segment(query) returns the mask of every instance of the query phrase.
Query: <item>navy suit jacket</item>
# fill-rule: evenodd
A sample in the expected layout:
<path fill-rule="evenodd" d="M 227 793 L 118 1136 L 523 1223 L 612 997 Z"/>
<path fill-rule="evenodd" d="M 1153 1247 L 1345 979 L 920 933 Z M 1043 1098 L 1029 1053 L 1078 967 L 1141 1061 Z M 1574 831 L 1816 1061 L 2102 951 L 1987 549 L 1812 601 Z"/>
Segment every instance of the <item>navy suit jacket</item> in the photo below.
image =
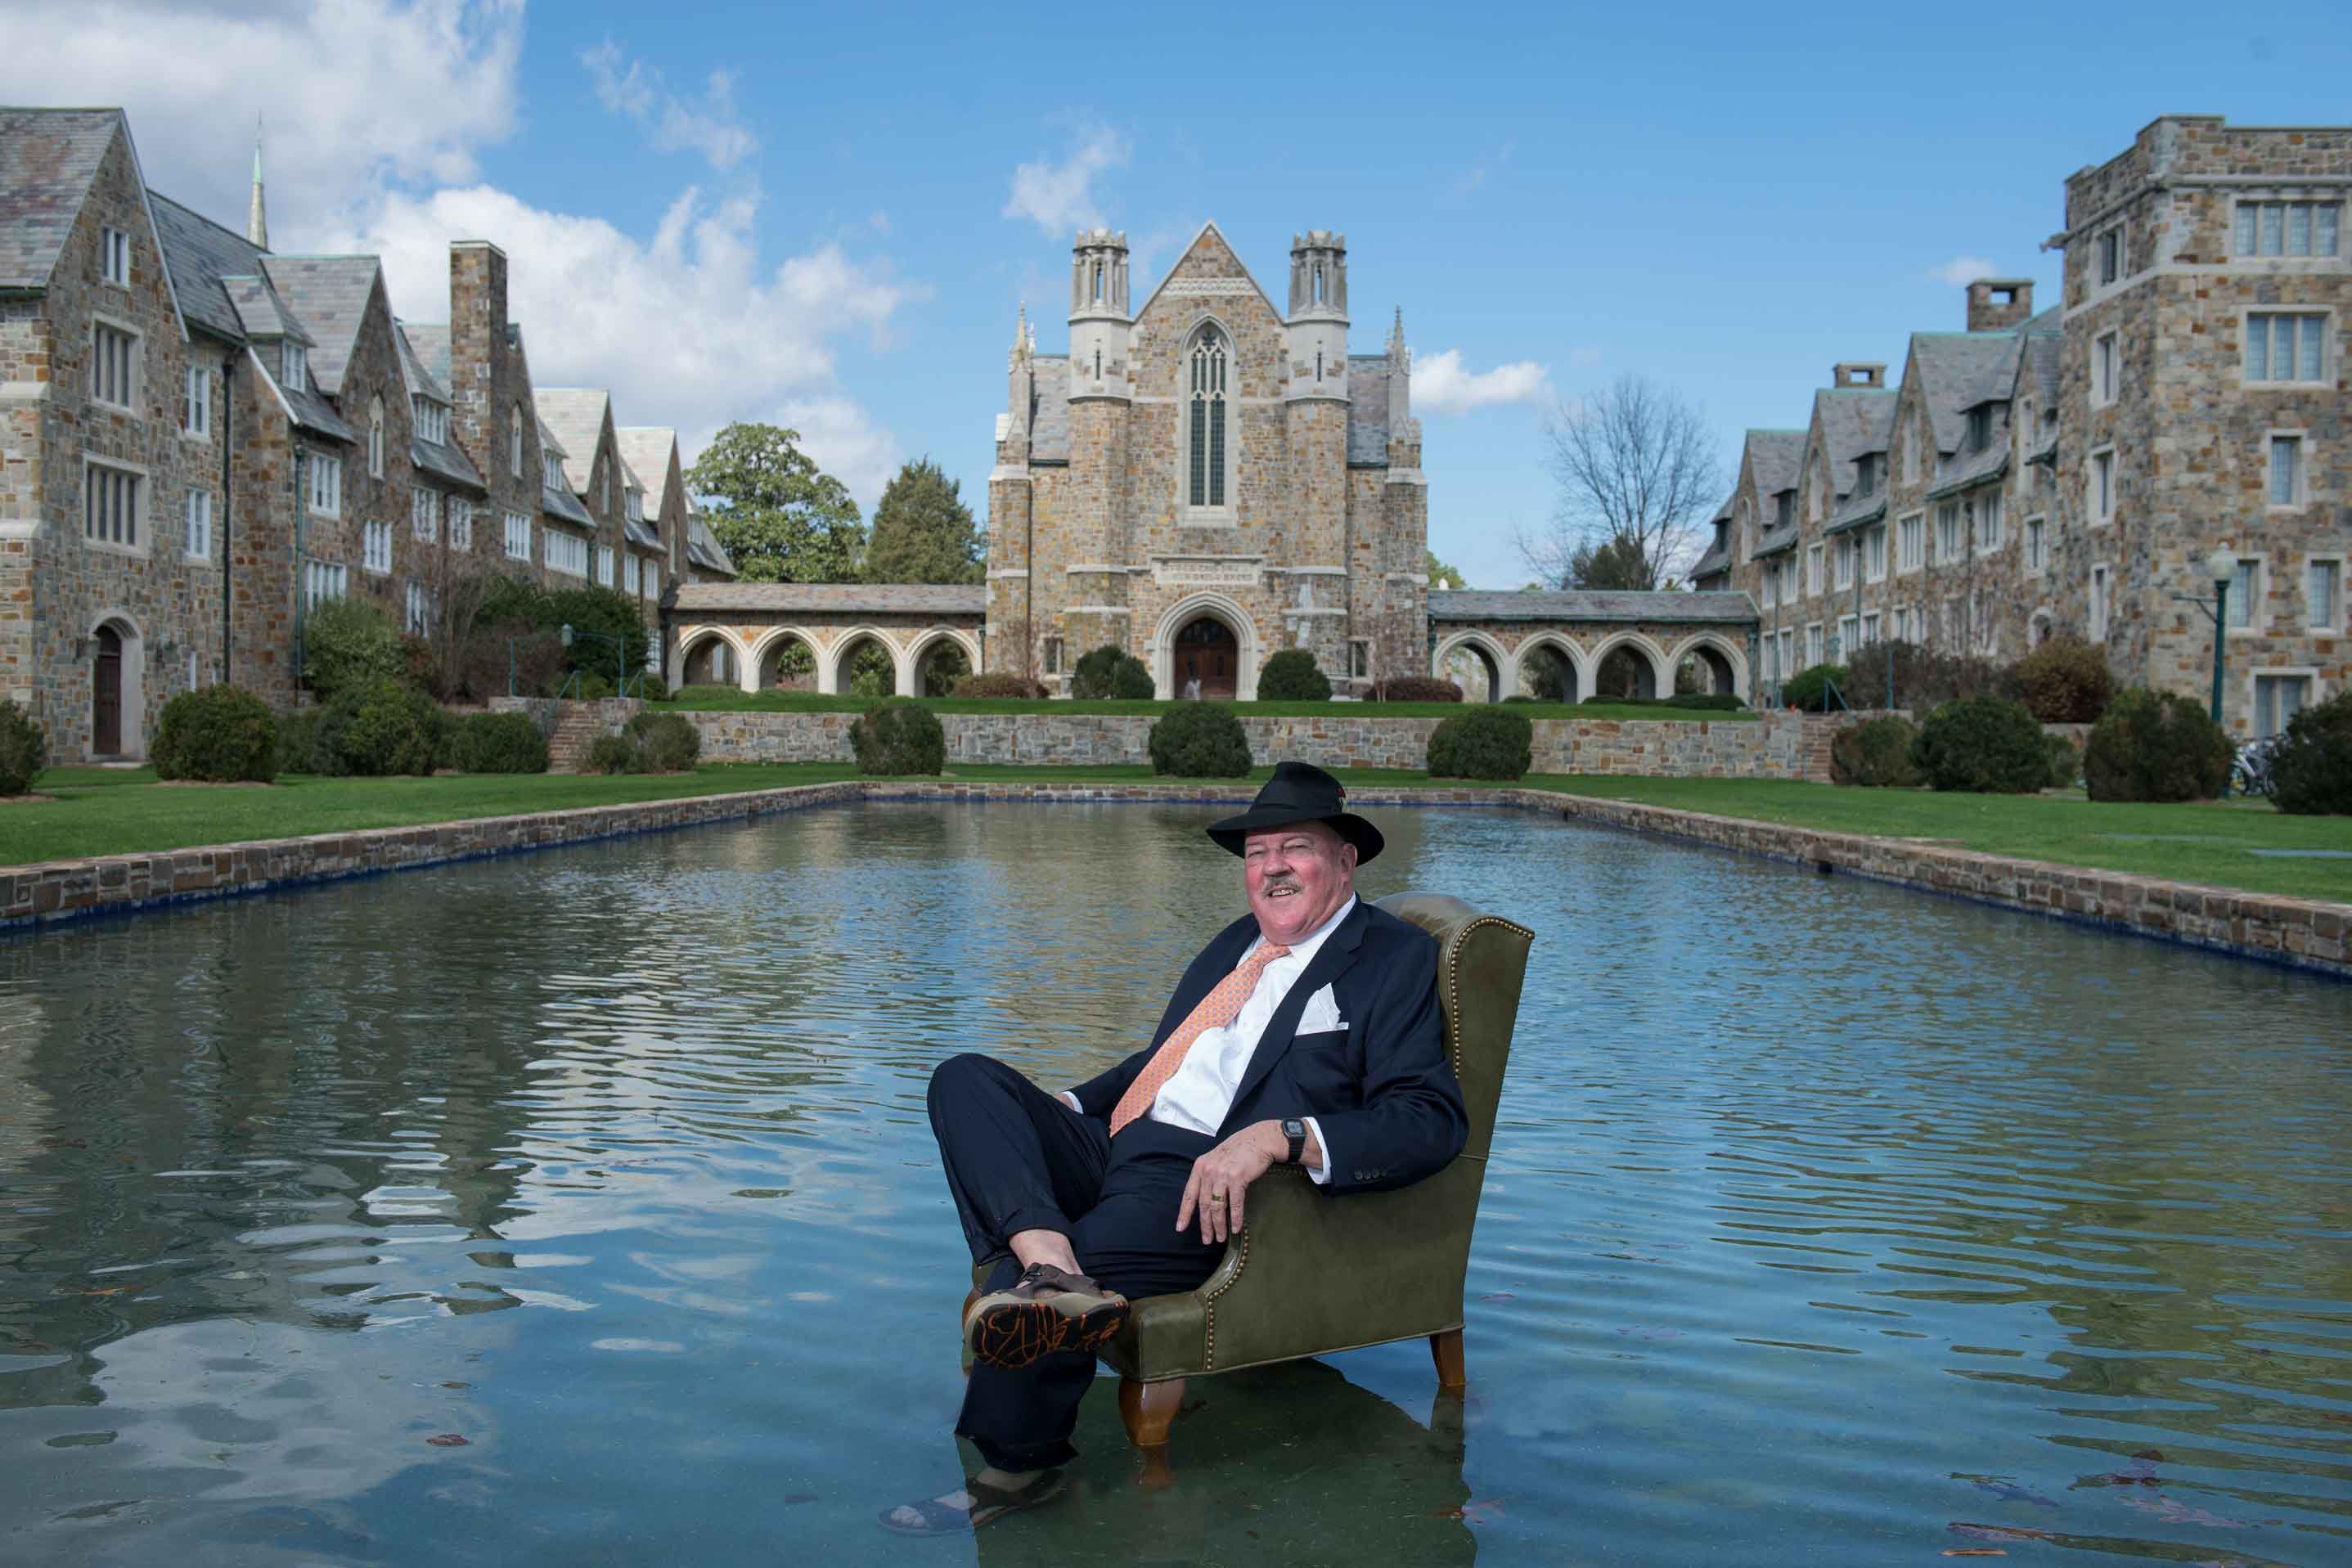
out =
<path fill-rule="evenodd" d="M 1323 943 L 1274 1014 L 1253 1056 L 1218 1137 L 1261 1120 L 1315 1116 L 1329 1155 L 1330 1192 L 1399 1187 L 1431 1176 L 1453 1160 L 1465 1144 L 1468 1122 L 1458 1082 L 1444 1048 L 1436 985 L 1437 944 L 1427 933 L 1360 900 Z M 1245 915 L 1214 937 L 1186 969 L 1149 1047 L 1072 1091 L 1087 1114 L 1106 1120 L 1152 1055 L 1210 991 L 1236 967 L 1260 933 L 1255 915 Z M 1295 1032 L 1308 998 L 1329 984 L 1344 1029 L 1302 1035 Z"/>

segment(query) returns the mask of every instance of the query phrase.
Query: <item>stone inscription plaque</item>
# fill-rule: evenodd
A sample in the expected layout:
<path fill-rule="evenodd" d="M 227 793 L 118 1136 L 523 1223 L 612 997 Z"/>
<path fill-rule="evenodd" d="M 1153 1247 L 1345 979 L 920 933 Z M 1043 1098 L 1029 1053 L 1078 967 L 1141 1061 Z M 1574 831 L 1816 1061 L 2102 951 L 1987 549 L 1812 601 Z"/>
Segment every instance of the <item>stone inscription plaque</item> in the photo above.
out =
<path fill-rule="evenodd" d="M 1164 292 L 1171 296 L 1244 296 L 1256 291 L 1251 280 L 1241 278 L 1179 278 L 1169 281 L 1164 287 Z"/>
<path fill-rule="evenodd" d="M 1261 558 L 1160 558 L 1154 559 L 1154 580 L 1159 586 L 1200 587 L 1256 587 L 1261 572 Z"/>

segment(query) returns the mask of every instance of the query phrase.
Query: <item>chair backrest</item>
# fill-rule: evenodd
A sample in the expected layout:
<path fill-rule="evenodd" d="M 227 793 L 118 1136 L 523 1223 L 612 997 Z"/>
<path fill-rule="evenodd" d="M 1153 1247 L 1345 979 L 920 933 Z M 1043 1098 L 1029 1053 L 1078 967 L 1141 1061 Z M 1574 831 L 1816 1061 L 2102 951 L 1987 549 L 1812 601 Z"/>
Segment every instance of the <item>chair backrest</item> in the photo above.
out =
<path fill-rule="evenodd" d="M 1533 932 L 1502 917 L 1483 914 L 1461 899 L 1439 894 L 1405 891 L 1378 901 L 1378 908 L 1427 930 L 1440 944 L 1438 987 L 1446 1040 L 1462 1088 L 1470 1125 L 1465 1154 L 1483 1160 L 1488 1153 Z"/>

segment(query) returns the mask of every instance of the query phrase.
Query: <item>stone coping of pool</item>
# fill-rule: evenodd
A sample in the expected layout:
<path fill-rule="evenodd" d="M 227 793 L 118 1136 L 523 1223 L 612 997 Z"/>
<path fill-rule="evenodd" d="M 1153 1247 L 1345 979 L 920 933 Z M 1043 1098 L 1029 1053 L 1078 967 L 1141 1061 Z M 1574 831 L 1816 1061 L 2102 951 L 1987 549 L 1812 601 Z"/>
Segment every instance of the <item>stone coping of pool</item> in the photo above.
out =
<path fill-rule="evenodd" d="M 676 799 L 0 867 L 0 929 L 20 929 L 653 831 L 753 818 L 851 801 L 1248 802 L 1256 787 L 1023 781 L 901 783 L 847 780 Z M 2284 897 L 1989 854 L 1945 845 L 1816 830 L 1623 801 L 1495 785 L 1360 788 L 1349 797 L 1354 806 L 1498 806 L 1556 812 L 1564 818 L 1694 841 L 2115 930 L 2200 946 L 2352 980 L 2352 904 Z"/>

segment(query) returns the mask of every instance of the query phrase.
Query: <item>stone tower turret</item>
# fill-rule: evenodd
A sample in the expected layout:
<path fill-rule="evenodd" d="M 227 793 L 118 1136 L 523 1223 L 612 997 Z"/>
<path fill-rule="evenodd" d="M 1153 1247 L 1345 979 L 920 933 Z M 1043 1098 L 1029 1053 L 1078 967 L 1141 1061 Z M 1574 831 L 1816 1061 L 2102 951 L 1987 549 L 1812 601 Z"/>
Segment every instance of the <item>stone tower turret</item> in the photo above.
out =
<path fill-rule="evenodd" d="M 1343 233 L 1309 231 L 1294 236 L 1286 343 L 1287 353 L 1286 397 L 1348 399 L 1346 238 Z"/>
<path fill-rule="evenodd" d="M 1103 396 L 1124 399 L 1129 395 L 1129 354 L 1130 328 L 1128 245 L 1124 231 L 1098 229 L 1078 232 L 1074 245 L 1070 320 L 1071 397 Z"/>
<path fill-rule="evenodd" d="M 1069 447 L 1057 551 L 1041 549 L 1034 564 L 1041 606 L 1051 597 L 1057 601 L 1055 630 L 1070 649 L 1129 643 L 1128 466 L 1131 402 L 1129 252 L 1125 232 L 1100 228 L 1078 232 L 1074 242 L 1068 366 Z"/>

